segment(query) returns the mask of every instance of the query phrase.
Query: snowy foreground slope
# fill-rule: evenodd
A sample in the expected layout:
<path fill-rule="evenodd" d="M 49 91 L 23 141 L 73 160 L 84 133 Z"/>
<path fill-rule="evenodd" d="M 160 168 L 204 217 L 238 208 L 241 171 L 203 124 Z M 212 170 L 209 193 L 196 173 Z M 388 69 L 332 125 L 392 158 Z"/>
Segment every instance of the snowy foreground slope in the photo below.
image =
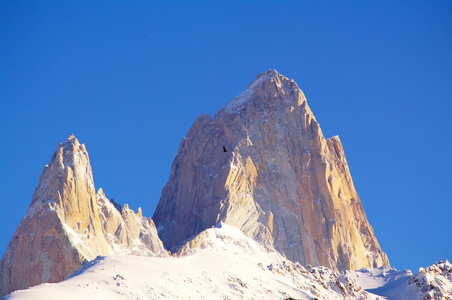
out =
<path fill-rule="evenodd" d="M 99 257 L 87 264 L 65 281 L 54 284 L 44 284 L 25 290 L 12 293 L 5 299 L 188 299 L 286 299 L 291 297 L 295 299 L 386 299 L 364 290 L 369 289 L 374 292 L 391 296 L 387 299 L 421 299 L 427 295 L 421 288 L 430 289 L 434 284 L 443 295 L 437 299 L 452 299 L 451 286 L 452 266 L 447 262 L 427 268 L 424 272 L 413 276 L 408 272 L 399 272 L 389 268 L 365 269 L 341 274 L 324 267 L 304 267 L 299 264 L 284 260 L 278 252 L 269 252 L 253 240 L 247 237 L 235 227 L 220 223 L 214 228 L 208 229 L 188 241 L 178 252 L 179 257 L 149 257 L 118 255 Z"/>
<path fill-rule="evenodd" d="M 298 299 L 342 299 L 346 297 L 353 299 L 376 299 L 376 297 L 365 292 L 351 278 L 332 271 L 324 267 L 306 268 L 296 263 L 286 261 L 276 252 L 269 253 L 261 246 L 235 228 L 224 224 L 218 224 L 216 228 L 209 229 L 201 233 L 193 246 L 199 246 L 198 251 L 187 251 L 187 255 L 166 258 L 152 257 L 126 256 L 121 255 L 100 257 L 89 263 L 65 281 L 54 284 L 44 284 L 25 290 L 12 293 L 5 299 L 160 299 L 282 299 L 292 297 Z"/>
<path fill-rule="evenodd" d="M 452 299 L 452 265 L 446 260 L 445 262 L 441 261 L 433 265 L 426 268 L 421 268 L 417 274 L 413 275 L 410 270 L 399 271 L 390 268 L 384 267 L 376 269 L 362 269 L 358 271 L 346 271 L 347 275 L 355 279 L 360 286 L 369 292 L 383 296 L 388 299 L 405 299 L 409 300 L 413 299 Z"/>

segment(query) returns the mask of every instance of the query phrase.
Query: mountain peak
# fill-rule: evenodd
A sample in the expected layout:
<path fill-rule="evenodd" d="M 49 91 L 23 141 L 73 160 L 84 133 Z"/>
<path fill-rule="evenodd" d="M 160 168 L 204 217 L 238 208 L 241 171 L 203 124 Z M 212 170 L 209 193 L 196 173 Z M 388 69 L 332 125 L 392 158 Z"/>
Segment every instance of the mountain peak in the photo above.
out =
<path fill-rule="evenodd" d="M 286 77 L 280 74 L 277 70 L 273 69 L 268 69 L 268 70 L 261 73 L 256 76 L 253 82 L 257 80 L 271 80 L 272 78 L 276 79 L 283 78 L 287 79 Z"/>
<path fill-rule="evenodd" d="M 71 134 L 68 138 L 66 142 L 67 143 L 74 141 L 72 142 L 78 142 L 78 141 L 74 134 Z"/>
<path fill-rule="evenodd" d="M 251 101 L 259 104 L 264 111 L 266 108 L 279 106 L 280 107 L 290 108 L 291 107 L 300 106 L 306 99 L 303 93 L 295 82 L 282 75 L 273 69 L 270 69 L 257 75 L 253 81 L 248 86 L 246 90 L 241 93 L 222 109 L 220 112 L 225 112 L 229 114 L 236 114 L 241 112 L 247 105 Z"/>
<path fill-rule="evenodd" d="M 281 89 L 288 90 L 288 89 L 293 90 L 299 89 L 298 85 L 292 80 L 281 74 L 275 69 L 269 69 L 259 74 L 258 74 L 248 87 L 248 88 L 257 86 L 261 86 L 263 89 L 267 89 L 275 85 L 276 85 L 277 89 Z"/>
<path fill-rule="evenodd" d="M 96 195 L 91 167 L 85 146 L 72 135 L 65 142 L 59 144 L 50 161 L 43 171 L 28 210 L 17 229 L 0 263 L 0 297 L 16 290 L 30 287 L 45 282 L 60 282 L 82 266 L 84 262 L 92 260 L 98 256 L 111 254 L 166 255 L 153 221 L 142 217 L 141 208 L 136 215 L 128 210 L 124 217 L 116 210 L 114 202 L 107 199 L 101 188 Z"/>
<path fill-rule="evenodd" d="M 322 265 L 338 270 L 389 265 L 386 255 L 381 249 L 367 220 L 353 184 L 340 140 L 336 137 L 326 140 L 303 95 L 296 83 L 272 69 L 258 75 L 245 91 L 236 97 L 212 118 L 200 118 L 188 132 L 173 163 L 172 172 L 153 217 L 165 246 L 172 248 L 191 236 L 220 222 L 234 226 L 269 249 L 276 249 L 286 258 L 303 264 Z"/>

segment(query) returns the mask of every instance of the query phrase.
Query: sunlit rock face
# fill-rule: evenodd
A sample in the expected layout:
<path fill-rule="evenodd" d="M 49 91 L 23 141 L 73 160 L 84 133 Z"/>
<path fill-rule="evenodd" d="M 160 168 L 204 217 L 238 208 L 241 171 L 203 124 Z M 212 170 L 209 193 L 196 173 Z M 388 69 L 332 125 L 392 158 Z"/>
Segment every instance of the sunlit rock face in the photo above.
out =
<path fill-rule="evenodd" d="M 57 150 L 53 155 L 49 164 L 45 166 L 27 212 L 17 229 L 0 263 L 1 277 L 0 295 L 4 295 L 12 291 L 25 288 L 45 282 L 57 282 L 63 280 L 80 267 L 84 261 L 93 259 L 98 255 L 110 254 L 102 232 L 91 169 L 87 152 L 84 145 L 80 144 L 74 136 L 70 136 L 66 143 L 58 145 Z"/>
<path fill-rule="evenodd" d="M 93 260 L 99 255 L 107 255 L 112 254 L 167 255 L 159 238 L 152 220 L 141 217 L 141 211 L 137 214 L 125 207 L 122 213 L 112 211 L 114 207 L 101 191 L 96 195 L 88 154 L 84 146 L 72 134 L 65 143 L 58 146 L 49 163 L 43 171 L 27 212 L 18 226 L 0 263 L 0 297 L 16 290 L 30 287 L 45 282 L 58 282 L 63 280 L 81 267 L 84 262 Z M 121 239 L 116 239 L 112 231 L 115 227 Z"/>
<path fill-rule="evenodd" d="M 158 256 L 165 257 L 169 256 L 158 236 L 156 228 L 152 219 L 141 216 L 143 215 L 140 207 L 137 213 L 130 209 L 126 203 L 120 212 L 105 196 L 101 188 L 97 194 L 97 199 L 102 227 L 111 254 L 123 254 L 145 256 Z"/>
<path fill-rule="evenodd" d="M 295 82 L 279 74 L 274 70 L 269 70 L 257 76 L 248 88 L 212 117 L 205 115 L 198 117 L 181 143 L 172 167 L 170 177 L 162 192 L 161 198 L 153 217 L 165 246 L 169 248 L 176 246 L 186 239 L 221 221 L 234 226 L 266 247 L 274 248 L 290 260 L 316 266 L 323 265 L 337 270 L 370 267 L 389 266 L 387 255 L 383 253 L 367 220 L 362 206 L 353 184 L 340 140 L 336 137 L 325 139 L 319 126 L 307 103 L 304 95 Z"/>

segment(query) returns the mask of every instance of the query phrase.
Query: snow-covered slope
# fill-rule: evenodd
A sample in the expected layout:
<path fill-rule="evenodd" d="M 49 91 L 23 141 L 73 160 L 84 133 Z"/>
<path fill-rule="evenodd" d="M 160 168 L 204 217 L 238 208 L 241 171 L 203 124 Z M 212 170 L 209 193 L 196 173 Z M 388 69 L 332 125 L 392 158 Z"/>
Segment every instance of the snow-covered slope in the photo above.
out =
<path fill-rule="evenodd" d="M 269 253 L 253 240 L 243 235 L 240 230 L 224 224 L 220 224 L 215 227 L 202 232 L 198 238 L 201 243 L 193 243 L 196 237 L 187 243 L 182 257 L 144 257 L 115 255 L 117 256 L 100 257 L 86 265 L 65 281 L 55 284 L 44 284 L 25 290 L 12 293 L 6 299 L 168 299 L 283 299 L 292 297 L 296 299 L 377 299 L 377 297 L 365 292 L 350 276 L 338 273 L 323 267 L 304 267 L 299 264 L 284 260 L 277 252 Z M 191 242 L 191 246 L 186 246 Z"/>
<path fill-rule="evenodd" d="M 412 275 L 411 271 L 408 270 L 400 271 L 387 267 L 382 267 L 373 269 L 365 268 L 358 271 L 347 271 L 346 274 L 355 279 L 362 288 L 374 294 L 389 298 L 390 299 L 405 299 L 407 292 L 406 286 L 409 279 Z M 421 299 L 420 297 L 415 299 Z"/>
<path fill-rule="evenodd" d="M 420 268 L 419 272 L 408 280 L 408 290 L 411 292 L 410 295 L 414 295 L 411 299 L 420 299 L 419 295 L 426 299 L 443 299 L 452 300 L 452 265 L 447 261 L 441 261 L 433 265 L 426 268 Z"/>
<path fill-rule="evenodd" d="M 407 300 L 430 299 L 443 299 L 452 300 L 452 266 L 447 260 L 438 262 L 433 265 L 426 268 L 421 268 L 417 274 L 413 275 L 410 270 L 399 271 L 386 267 L 375 269 L 364 268 L 358 271 L 347 271 L 346 274 L 353 279 L 363 288 L 369 292 L 393 300 Z"/>
<path fill-rule="evenodd" d="M 285 261 L 281 254 L 275 250 L 266 248 L 250 238 L 244 235 L 238 228 L 219 222 L 216 226 L 206 230 L 185 241 L 184 245 L 174 250 L 176 256 L 186 256 L 198 252 L 203 249 L 207 249 L 210 251 L 215 251 L 230 252 L 228 253 L 239 255 L 245 260 L 251 261 L 257 264 L 259 263 L 269 265 L 272 263 L 281 263 Z"/>
<path fill-rule="evenodd" d="M 305 266 L 286 260 L 277 251 L 270 251 L 242 233 L 239 229 L 219 222 L 215 227 L 210 228 L 187 240 L 173 257 L 156 257 L 120 255 L 100 257 L 88 263 L 64 282 L 53 284 L 44 284 L 25 290 L 15 292 L 5 298 L 9 300 L 36 299 L 165 299 L 345 299 L 389 300 L 452 299 L 452 266 L 448 261 L 437 263 L 413 276 L 410 271 L 399 271 L 386 267 L 339 273 L 325 267 L 317 267 Z"/>

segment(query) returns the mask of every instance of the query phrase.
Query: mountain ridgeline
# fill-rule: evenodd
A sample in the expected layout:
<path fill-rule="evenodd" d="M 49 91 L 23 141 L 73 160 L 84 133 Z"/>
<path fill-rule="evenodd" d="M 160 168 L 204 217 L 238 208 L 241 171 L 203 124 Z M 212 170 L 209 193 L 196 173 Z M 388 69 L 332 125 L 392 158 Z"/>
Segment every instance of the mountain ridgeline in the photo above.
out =
<path fill-rule="evenodd" d="M 325 139 L 304 95 L 295 82 L 286 78 L 274 70 L 269 70 L 257 76 L 248 88 L 213 116 L 201 115 L 196 120 L 181 143 L 171 169 L 171 174 L 152 219 L 143 217 L 140 208 L 136 214 L 126 205 L 121 209 L 107 198 L 101 188 L 96 194 L 88 154 L 84 146 L 72 134 L 65 143 L 59 145 L 43 171 L 27 212 L 16 230 L 0 263 L 0 296 L 46 282 L 58 282 L 67 278 L 85 263 L 101 256 L 121 254 L 168 257 L 170 249 L 177 256 L 199 246 L 195 236 L 221 222 L 236 227 L 248 237 L 259 243 L 269 253 L 278 253 L 284 258 L 305 265 L 324 266 L 337 270 L 390 266 L 386 254 L 382 251 L 368 222 L 352 181 L 339 137 Z"/>

